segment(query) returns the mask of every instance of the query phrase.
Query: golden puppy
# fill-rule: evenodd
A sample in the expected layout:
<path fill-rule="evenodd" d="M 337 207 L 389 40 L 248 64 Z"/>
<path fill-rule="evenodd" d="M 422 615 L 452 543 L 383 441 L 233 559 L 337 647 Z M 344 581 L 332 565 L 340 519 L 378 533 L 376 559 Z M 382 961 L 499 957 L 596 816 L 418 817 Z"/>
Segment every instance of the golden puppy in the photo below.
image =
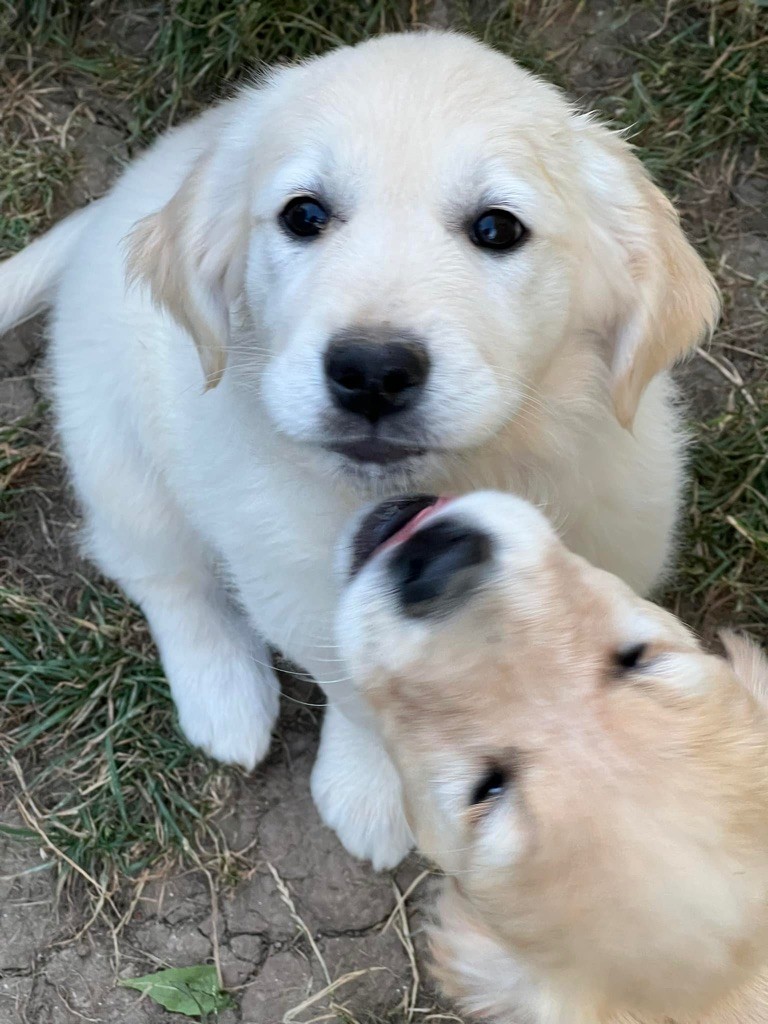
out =
<path fill-rule="evenodd" d="M 728 660 L 708 654 L 677 618 L 635 595 L 624 583 L 566 550 L 543 515 L 518 498 L 485 491 L 449 502 L 423 496 L 382 503 L 364 518 L 347 547 L 350 579 L 339 610 L 338 637 L 358 685 L 377 715 L 381 731 L 400 772 L 409 821 L 421 849 L 448 874 L 434 945 L 438 976 L 468 1012 L 506 1024 L 580 1024 L 646 1022 L 757 1024 L 768 1018 L 768 661 L 744 639 L 726 637 Z"/>

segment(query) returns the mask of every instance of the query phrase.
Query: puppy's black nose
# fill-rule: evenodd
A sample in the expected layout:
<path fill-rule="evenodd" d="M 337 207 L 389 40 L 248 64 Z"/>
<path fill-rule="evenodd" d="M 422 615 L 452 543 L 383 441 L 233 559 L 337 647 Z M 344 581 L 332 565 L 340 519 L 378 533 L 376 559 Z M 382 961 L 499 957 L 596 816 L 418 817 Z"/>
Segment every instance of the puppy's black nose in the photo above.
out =
<path fill-rule="evenodd" d="M 437 611 L 447 612 L 463 600 L 481 580 L 492 558 L 492 540 L 486 533 L 459 520 L 443 519 L 430 526 L 426 525 L 394 551 L 389 567 L 389 573 L 403 609 L 409 616 L 422 617 Z"/>
<path fill-rule="evenodd" d="M 411 335 L 386 332 L 348 331 L 336 336 L 328 347 L 325 357 L 325 371 L 329 390 L 336 405 L 373 423 L 385 416 L 409 409 L 418 399 L 429 374 L 429 358 L 425 345 Z"/>

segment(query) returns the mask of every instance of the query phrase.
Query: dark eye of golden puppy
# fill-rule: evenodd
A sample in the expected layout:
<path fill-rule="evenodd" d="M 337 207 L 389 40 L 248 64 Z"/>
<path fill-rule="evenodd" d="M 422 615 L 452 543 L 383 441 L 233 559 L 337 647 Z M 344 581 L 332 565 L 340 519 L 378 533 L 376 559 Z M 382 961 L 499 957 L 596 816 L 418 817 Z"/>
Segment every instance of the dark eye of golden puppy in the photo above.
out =
<path fill-rule="evenodd" d="M 470 806 L 475 807 L 502 795 L 508 783 L 508 774 L 506 770 L 498 766 L 492 766 L 473 791 L 470 800 Z"/>
<path fill-rule="evenodd" d="M 330 214 L 318 200 L 310 196 L 298 196 L 288 202 L 279 216 L 280 222 L 288 233 L 298 238 L 305 239 L 310 239 L 318 236 L 326 226 L 330 219 Z"/>
<path fill-rule="evenodd" d="M 491 208 L 481 213 L 472 224 L 469 231 L 470 240 L 478 247 L 499 252 L 506 252 L 515 248 L 525 240 L 529 234 L 528 230 L 516 216 L 507 210 Z"/>
<path fill-rule="evenodd" d="M 638 643 L 617 652 L 615 656 L 615 667 L 620 671 L 630 671 L 641 667 L 647 653 L 647 649 L 648 645 L 644 643 Z"/>

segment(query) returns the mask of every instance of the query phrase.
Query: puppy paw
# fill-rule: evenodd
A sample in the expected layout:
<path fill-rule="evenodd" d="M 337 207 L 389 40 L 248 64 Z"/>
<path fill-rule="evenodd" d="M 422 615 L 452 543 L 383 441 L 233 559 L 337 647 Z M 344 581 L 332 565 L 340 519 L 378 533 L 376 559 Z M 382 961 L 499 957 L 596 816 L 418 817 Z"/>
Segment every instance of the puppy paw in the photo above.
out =
<path fill-rule="evenodd" d="M 312 796 L 324 823 L 334 830 L 344 846 L 353 856 L 370 861 L 376 871 L 396 867 L 414 846 L 414 840 L 403 811 L 401 784 L 395 768 L 376 736 L 366 732 L 362 735 L 351 725 L 339 729 L 327 721 L 324 727 L 320 749 L 311 777 Z"/>
<path fill-rule="evenodd" d="M 236 657 L 227 664 L 198 665 L 193 673 L 189 665 L 184 673 L 169 673 L 181 729 L 190 743 L 203 749 L 208 755 L 224 763 L 237 764 L 250 771 L 265 757 L 269 749 L 272 730 L 277 717 L 279 705 L 279 683 L 271 668 L 250 663 L 245 659 Z"/>

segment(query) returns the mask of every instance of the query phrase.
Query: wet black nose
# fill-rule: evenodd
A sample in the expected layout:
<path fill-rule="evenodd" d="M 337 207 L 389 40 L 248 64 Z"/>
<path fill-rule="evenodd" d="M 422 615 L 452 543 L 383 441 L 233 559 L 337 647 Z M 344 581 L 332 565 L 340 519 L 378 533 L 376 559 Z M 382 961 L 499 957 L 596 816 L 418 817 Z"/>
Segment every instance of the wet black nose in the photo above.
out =
<path fill-rule="evenodd" d="M 409 616 L 422 617 L 437 611 L 446 613 L 463 600 L 482 579 L 492 558 L 492 540 L 486 533 L 459 520 L 443 519 L 430 526 L 426 525 L 394 551 L 389 567 L 390 576 L 403 609 Z"/>
<path fill-rule="evenodd" d="M 325 371 L 329 390 L 336 405 L 373 423 L 385 416 L 404 411 L 413 406 L 420 396 L 429 373 L 429 358 L 425 345 L 415 337 L 389 333 L 345 332 L 332 340 L 325 354 Z"/>

